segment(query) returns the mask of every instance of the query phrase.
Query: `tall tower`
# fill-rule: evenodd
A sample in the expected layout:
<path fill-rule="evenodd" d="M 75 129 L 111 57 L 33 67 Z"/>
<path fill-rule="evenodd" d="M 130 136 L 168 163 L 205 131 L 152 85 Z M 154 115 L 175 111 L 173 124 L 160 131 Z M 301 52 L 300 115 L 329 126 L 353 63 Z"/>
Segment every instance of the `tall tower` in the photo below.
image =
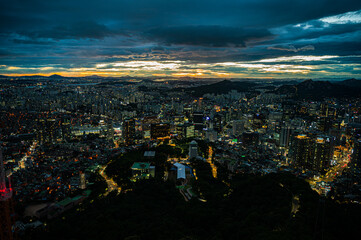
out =
<path fill-rule="evenodd" d="M 0 146 L 0 239 L 3 240 L 13 240 L 12 223 L 11 215 L 12 203 L 11 205 L 12 190 L 11 186 L 7 187 L 6 183 L 6 179 L 4 166 L 2 154 L 2 149 Z M 9 180 L 9 184 L 10 186 L 10 182 Z"/>

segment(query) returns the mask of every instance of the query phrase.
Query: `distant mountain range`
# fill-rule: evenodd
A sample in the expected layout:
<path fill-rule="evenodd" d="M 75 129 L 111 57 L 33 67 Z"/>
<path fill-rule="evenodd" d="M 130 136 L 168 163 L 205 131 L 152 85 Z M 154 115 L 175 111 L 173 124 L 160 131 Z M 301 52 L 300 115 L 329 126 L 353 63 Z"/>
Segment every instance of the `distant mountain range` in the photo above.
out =
<path fill-rule="evenodd" d="M 279 94 L 284 94 L 288 95 L 293 98 L 300 99 L 306 99 L 319 100 L 325 98 L 346 98 L 361 97 L 361 80 L 351 79 L 346 80 L 337 82 L 321 81 L 314 81 L 310 79 L 297 84 L 291 85 L 284 85 L 273 91 L 272 92 Z"/>
<path fill-rule="evenodd" d="M 222 81 L 210 84 L 187 88 L 179 88 L 175 90 L 179 91 L 183 91 L 188 92 L 192 95 L 196 97 L 200 97 L 204 95 L 205 94 L 225 94 L 233 90 L 235 90 L 239 92 L 248 92 L 254 89 L 258 84 L 254 83 L 250 81 L 234 81 L 224 80 Z"/>
<path fill-rule="evenodd" d="M 310 79 L 302 82 L 292 81 L 285 81 L 284 83 L 281 81 L 272 82 L 272 84 L 268 85 L 259 81 L 255 82 L 249 81 L 233 81 L 225 80 L 218 82 L 195 87 L 174 89 L 174 91 L 184 91 L 196 97 L 200 97 L 206 94 L 224 94 L 230 92 L 231 90 L 235 90 L 239 92 L 255 92 L 259 89 L 270 89 L 268 92 L 287 95 L 291 98 L 300 99 L 306 99 L 319 100 L 325 98 L 348 98 L 361 97 L 361 80 L 351 79 L 340 81 L 336 81 L 332 82 L 328 81 L 314 81 Z M 275 85 L 282 85 L 274 90 L 271 89 L 275 88 Z"/>
<path fill-rule="evenodd" d="M 256 89 L 268 89 L 272 93 L 288 95 L 290 98 L 319 100 L 325 98 L 348 98 L 361 97 L 361 80 L 353 79 L 349 79 L 341 81 L 315 81 L 310 79 L 302 82 L 294 80 L 267 80 L 263 81 L 259 79 L 253 81 L 248 79 L 238 80 L 225 80 L 213 83 L 210 80 L 206 81 L 202 79 L 197 82 L 207 83 L 206 84 L 194 87 L 185 87 L 189 84 L 182 84 L 185 86 L 173 89 L 170 91 L 179 91 L 186 92 L 196 97 L 200 97 L 206 94 L 224 94 L 234 90 L 240 92 L 256 92 Z M 60 81 L 77 80 L 82 81 L 97 80 L 98 84 L 103 86 L 108 85 L 129 84 L 140 81 L 149 83 L 156 82 L 155 80 L 167 81 L 172 84 L 189 83 L 194 83 L 198 79 L 174 79 L 150 77 L 146 78 L 125 76 L 119 77 L 102 77 L 97 75 L 82 77 L 66 77 L 56 74 L 49 76 L 43 76 L 37 75 L 12 77 L 0 75 L 0 81 L 6 81 L 13 79 L 12 84 L 30 84 L 34 81 L 43 81 L 47 82 L 54 81 Z M 276 87 L 276 89 L 271 89 Z"/>

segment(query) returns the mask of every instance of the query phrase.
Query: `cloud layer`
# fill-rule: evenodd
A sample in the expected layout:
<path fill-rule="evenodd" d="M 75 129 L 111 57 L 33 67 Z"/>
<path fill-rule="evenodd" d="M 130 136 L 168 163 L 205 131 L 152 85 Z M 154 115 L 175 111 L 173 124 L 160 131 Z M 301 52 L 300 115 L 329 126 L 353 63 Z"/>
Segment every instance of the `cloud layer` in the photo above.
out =
<path fill-rule="evenodd" d="M 214 77 L 311 77 L 315 78 L 328 77 L 361 77 L 361 2 L 350 0 L 338 1 L 334 0 L 306 1 L 297 0 L 286 4 L 281 0 L 226 0 L 222 1 L 208 0 L 191 1 L 187 0 L 152 0 L 123 1 L 115 0 L 44 1 L 38 0 L 16 0 L 0 2 L 0 74 L 44 74 L 59 73 L 71 75 L 85 75 L 90 74 L 147 76 L 152 75 Z M 321 58 L 324 56 L 333 56 L 333 58 Z M 266 59 L 279 59 L 273 62 Z"/>

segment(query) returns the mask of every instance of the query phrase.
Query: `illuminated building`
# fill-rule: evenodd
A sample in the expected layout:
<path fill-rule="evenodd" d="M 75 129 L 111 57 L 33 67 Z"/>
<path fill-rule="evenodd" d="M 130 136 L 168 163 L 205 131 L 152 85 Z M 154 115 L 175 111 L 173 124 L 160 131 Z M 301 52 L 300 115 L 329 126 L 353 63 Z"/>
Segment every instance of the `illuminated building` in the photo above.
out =
<path fill-rule="evenodd" d="M 321 117 L 318 123 L 318 127 L 320 131 L 327 132 L 332 128 L 332 120 L 328 117 Z"/>
<path fill-rule="evenodd" d="M 300 135 L 295 136 L 292 141 L 291 149 L 290 150 L 294 166 L 305 168 L 309 168 L 310 164 L 312 161 L 313 156 L 313 152 L 312 139 L 308 136 L 304 134 L 300 134 Z"/>
<path fill-rule="evenodd" d="M 184 131 L 184 126 L 182 125 L 176 125 L 175 128 L 175 132 L 178 138 L 183 138 L 185 136 Z"/>
<path fill-rule="evenodd" d="M 135 162 L 132 166 L 131 168 L 132 172 L 132 176 L 131 180 L 134 181 L 136 181 L 142 179 L 148 179 L 151 177 L 155 177 L 155 166 L 151 166 L 149 162 Z"/>
<path fill-rule="evenodd" d="M 323 117 L 327 117 L 328 115 L 328 104 L 324 103 L 323 102 L 320 106 L 320 115 Z"/>
<path fill-rule="evenodd" d="M 324 137 L 318 137 L 315 142 L 314 152 L 314 156 L 313 160 L 311 164 L 311 168 L 312 170 L 321 172 L 325 172 L 330 165 L 331 160 L 333 156 L 333 147 L 330 138 Z"/>
<path fill-rule="evenodd" d="M 214 117 L 213 122 L 214 122 L 213 126 L 214 130 L 215 130 L 219 133 L 222 132 L 223 128 L 222 123 L 222 116 L 220 114 L 216 114 Z"/>
<path fill-rule="evenodd" d="M 99 135 L 103 129 L 102 126 L 98 126 L 96 127 L 89 125 L 85 125 L 81 126 L 73 127 L 71 130 L 71 134 L 74 136 L 81 136 L 91 134 L 95 134 Z"/>
<path fill-rule="evenodd" d="M 180 125 L 184 123 L 184 116 L 174 116 L 174 124 L 176 125 Z"/>
<path fill-rule="evenodd" d="M 195 158 L 198 156 L 198 144 L 197 142 L 193 140 L 189 145 L 189 157 L 190 159 Z"/>
<path fill-rule="evenodd" d="M 146 140 L 147 139 L 151 138 L 151 124 L 156 124 L 160 122 L 160 121 L 157 116 L 145 116 L 142 121 L 142 126 L 143 136 Z"/>
<path fill-rule="evenodd" d="M 217 132 L 212 129 L 207 129 L 205 133 L 205 139 L 211 142 L 215 142 L 217 139 Z"/>
<path fill-rule="evenodd" d="M 71 128 L 70 119 L 66 119 L 62 118 L 61 121 L 61 133 L 62 139 L 63 141 L 67 141 L 71 139 Z"/>
<path fill-rule="evenodd" d="M 107 124 L 107 138 L 109 141 L 113 141 L 114 139 L 114 131 L 113 124 L 111 120 L 109 120 Z"/>
<path fill-rule="evenodd" d="M 291 153 L 294 165 L 301 168 L 321 172 L 325 172 L 330 165 L 333 155 L 333 139 L 329 137 L 319 137 L 315 138 L 311 136 L 308 136 L 304 134 L 301 134 L 294 137 L 292 143 L 291 149 Z"/>
<path fill-rule="evenodd" d="M 86 180 L 85 173 L 84 173 L 80 171 L 79 175 L 80 179 L 80 181 L 79 188 L 81 189 L 85 189 L 86 187 Z"/>
<path fill-rule="evenodd" d="M 125 120 L 123 123 L 123 137 L 125 144 L 126 145 L 128 146 L 133 144 L 135 139 L 135 123 L 134 119 L 129 119 L 131 120 Z"/>
<path fill-rule="evenodd" d="M 45 119 L 41 119 L 37 121 L 37 128 L 36 133 L 37 139 L 40 144 L 45 143 L 51 143 L 56 141 L 56 130 L 57 121 L 54 119 L 49 119 L 43 120 Z"/>
<path fill-rule="evenodd" d="M 286 149 L 289 145 L 290 139 L 291 133 L 292 135 L 293 130 L 292 128 L 288 126 L 285 126 L 281 128 L 280 133 L 280 140 L 279 138 L 280 143 L 280 147 L 286 147 Z"/>
<path fill-rule="evenodd" d="M 156 139 L 170 137 L 170 125 L 166 123 L 160 123 L 158 124 L 151 124 L 151 139 Z"/>
<path fill-rule="evenodd" d="M 13 214 L 12 193 L 13 193 L 9 180 L 9 187 L 7 187 L 6 180 L 5 172 L 2 154 L 2 150 L 0 147 L 0 239 L 12 240 L 13 238 L 14 232 L 13 234 L 12 228 L 13 220 L 11 216 L 15 214 Z"/>
<path fill-rule="evenodd" d="M 183 126 L 184 136 L 187 138 L 191 138 L 195 136 L 195 128 L 194 124 L 191 124 L 187 123 L 189 124 L 184 124 Z"/>
<path fill-rule="evenodd" d="M 354 146 L 352 156 L 352 161 L 353 165 L 356 165 L 354 166 L 360 167 L 361 165 L 361 139 L 357 139 L 356 141 L 355 139 Z"/>

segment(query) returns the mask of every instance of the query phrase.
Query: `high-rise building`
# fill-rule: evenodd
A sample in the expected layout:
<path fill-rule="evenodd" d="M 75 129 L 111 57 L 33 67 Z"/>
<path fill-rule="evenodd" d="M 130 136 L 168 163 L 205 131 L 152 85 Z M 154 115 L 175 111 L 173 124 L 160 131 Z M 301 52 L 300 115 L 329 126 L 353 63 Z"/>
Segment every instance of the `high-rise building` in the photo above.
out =
<path fill-rule="evenodd" d="M 312 170 L 320 172 L 326 172 L 330 165 L 333 155 L 333 144 L 330 138 L 326 137 L 317 137 L 315 141 L 314 154 L 313 160 L 310 166 Z"/>
<path fill-rule="evenodd" d="M 151 138 L 151 124 L 155 124 L 160 122 L 159 118 L 156 116 L 145 116 L 142 121 L 142 125 L 143 137 L 146 139 Z"/>
<path fill-rule="evenodd" d="M 184 124 L 183 127 L 184 134 L 185 138 L 191 138 L 195 136 L 195 128 L 194 124 L 186 123 L 188 124 Z"/>
<path fill-rule="evenodd" d="M 114 139 L 114 131 L 113 124 L 112 120 L 109 120 L 107 123 L 107 138 L 109 141 L 113 141 Z"/>
<path fill-rule="evenodd" d="M 328 116 L 328 112 L 329 108 L 328 104 L 324 103 L 323 102 L 320 106 L 320 114 L 322 117 L 326 117 Z"/>
<path fill-rule="evenodd" d="M 293 163 L 295 166 L 305 168 L 309 168 L 311 161 L 312 163 L 313 153 L 313 146 L 311 137 L 310 137 L 305 134 L 300 134 L 293 137 L 292 142 L 291 150 L 290 152 L 292 157 Z"/>
<path fill-rule="evenodd" d="M 62 118 L 61 121 L 61 133 L 62 139 L 63 141 L 67 141 L 70 140 L 71 136 L 71 128 L 70 119 L 68 119 Z"/>
<path fill-rule="evenodd" d="M 211 129 L 207 129 L 205 133 L 205 139 L 211 142 L 215 142 L 217 139 L 217 132 L 215 130 Z"/>
<path fill-rule="evenodd" d="M 123 137 L 125 144 L 126 145 L 128 146 L 134 144 L 135 136 L 135 120 L 133 119 L 128 119 L 130 120 L 125 120 L 123 123 Z"/>
<path fill-rule="evenodd" d="M 332 119 L 328 117 L 321 117 L 318 123 L 318 127 L 320 131 L 322 131 L 326 133 L 328 133 L 328 132 L 332 127 Z"/>
<path fill-rule="evenodd" d="M 38 140 L 40 144 L 45 143 L 51 143 L 56 141 L 57 134 L 56 133 L 57 128 L 56 127 L 57 123 L 56 119 L 40 119 L 37 121 L 36 128 L 36 132 L 37 140 Z"/>
<path fill-rule="evenodd" d="M 189 147 L 189 157 L 190 159 L 195 158 L 198 156 L 198 144 L 197 142 L 193 140 L 190 144 Z"/>
<path fill-rule="evenodd" d="M 240 120 L 234 120 L 232 123 L 232 132 L 234 136 L 238 136 L 242 134 L 244 130 L 244 121 Z"/>
<path fill-rule="evenodd" d="M 170 137 L 170 125 L 167 123 L 160 123 L 156 124 L 151 124 L 151 137 L 152 139 L 156 139 Z"/>
<path fill-rule="evenodd" d="M 280 147 L 283 147 L 288 148 L 290 140 L 291 135 L 293 132 L 293 128 L 292 128 L 289 126 L 283 126 L 282 128 L 281 126 L 280 135 L 280 140 L 279 138 Z"/>
<path fill-rule="evenodd" d="M 194 112 L 193 115 L 193 122 L 195 126 L 195 130 L 200 131 L 204 128 L 204 116 L 202 112 Z"/>
<path fill-rule="evenodd" d="M 222 123 L 222 116 L 220 114 L 216 114 L 214 117 L 213 122 L 214 122 L 213 126 L 214 130 L 215 130 L 219 133 L 222 132 L 223 128 Z"/>
<path fill-rule="evenodd" d="M 317 137 L 309 136 L 305 134 L 301 134 L 294 137 L 292 141 L 291 151 L 290 152 L 293 160 L 293 164 L 298 167 L 305 169 L 321 172 L 325 172 L 330 165 L 333 155 L 333 139 L 329 137 Z"/>

